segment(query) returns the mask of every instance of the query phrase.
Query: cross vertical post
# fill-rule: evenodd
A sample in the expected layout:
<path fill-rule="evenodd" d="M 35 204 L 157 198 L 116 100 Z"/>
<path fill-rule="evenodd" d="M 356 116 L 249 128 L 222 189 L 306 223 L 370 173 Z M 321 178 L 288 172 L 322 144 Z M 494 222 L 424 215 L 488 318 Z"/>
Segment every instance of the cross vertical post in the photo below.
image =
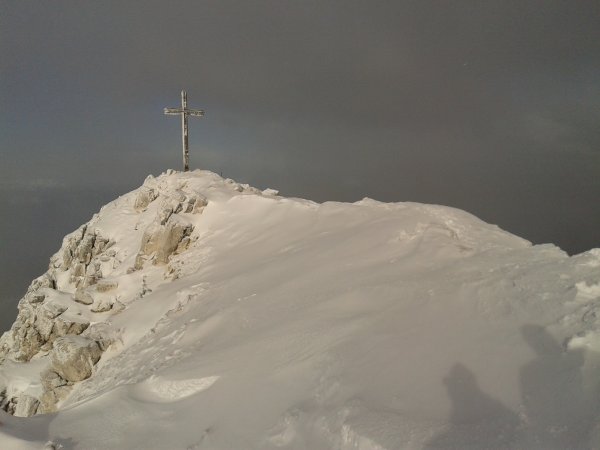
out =
<path fill-rule="evenodd" d="M 194 116 L 201 117 L 205 114 L 203 110 L 187 109 L 187 94 L 184 89 L 181 92 L 181 108 L 164 108 L 164 115 L 181 115 L 182 133 L 183 164 L 184 171 L 189 171 L 189 159 L 188 136 L 188 116 Z"/>
<path fill-rule="evenodd" d="M 188 123 L 187 114 L 184 112 L 182 112 L 181 116 L 182 122 L 182 134 L 183 156 L 183 161 L 184 171 L 189 171 L 189 158 L 188 135 Z M 187 109 L 187 94 L 183 89 L 181 92 L 181 102 L 183 111 Z"/>

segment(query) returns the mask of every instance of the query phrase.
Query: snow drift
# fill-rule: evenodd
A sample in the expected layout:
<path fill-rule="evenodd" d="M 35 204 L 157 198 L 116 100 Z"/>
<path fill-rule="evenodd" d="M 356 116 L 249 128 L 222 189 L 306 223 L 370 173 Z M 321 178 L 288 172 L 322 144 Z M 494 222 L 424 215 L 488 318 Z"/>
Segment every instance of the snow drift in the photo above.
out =
<path fill-rule="evenodd" d="M 103 207 L 88 223 L 66 237 L 60 250 L 52 257 L 48 272 L 34 281 L 19 305 L 19 313 L 12 328 L 0 341 L 0 449 L 64 448 L 69 449 L 507 449 L 600 448 L 600 249 L 570 257 L 553 245 L 536 246 L 455 208 L 411 203 L 381 203 L 368 198 L 352 204 L 286 198 L 201 171 L 178 173 L 169 171 Z"/>

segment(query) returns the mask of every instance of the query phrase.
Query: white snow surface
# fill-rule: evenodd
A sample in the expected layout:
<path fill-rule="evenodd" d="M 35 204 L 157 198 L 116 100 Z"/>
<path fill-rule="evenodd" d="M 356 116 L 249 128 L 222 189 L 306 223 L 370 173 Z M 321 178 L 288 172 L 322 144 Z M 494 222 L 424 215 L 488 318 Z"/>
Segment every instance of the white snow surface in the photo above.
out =
<path fill-rule="evenodd" d="M 117 282 L 121 310 L 87 314 L 104 323 L 120 338 L 104 353 L 91 378 L 77 384 L 57 413 L 26 418 L 12 417 L 0 411 L 0 449 L 64 448 L 69 449 L 575 449 L 600 448 L 600 249 L 570 257 L 554 245 L 534 245 L 456 208 L 412 203 L 382 203 L 368 198 L 355 203 L 321 203 L 279 196 L 273 189 L 261 191 L 205 171 L 173 172 L 146 179 L 144 186 L 107 204 L 89 223 L 112 241 L 120 263 L 108 277 Z M 179 212 L 180 219 L 194 225 L 189 249 L 171 256 L 168 265 L 146 264 L 142 270 L 127 273 L 140 247 L 143 230 L 157 214 L 158 199 L 140 213 L 133 206 L 138 192 L 151 186 L 166 198 L 182 191 L 204 196 L 209 203 L 200 214 Z M 11 363 L 0 374 L 13 389 L 35 391 L 36 360 L 25 364 Z"/>

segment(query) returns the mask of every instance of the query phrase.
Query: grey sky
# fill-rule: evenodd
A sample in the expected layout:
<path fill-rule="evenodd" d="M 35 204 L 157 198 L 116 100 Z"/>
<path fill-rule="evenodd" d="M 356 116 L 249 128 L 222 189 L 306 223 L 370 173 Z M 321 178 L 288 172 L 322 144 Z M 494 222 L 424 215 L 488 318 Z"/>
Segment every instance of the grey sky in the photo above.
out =
<path fill-rule="evenodd" d="M 60 237 L 85 220 L 112 196 L 138 186 L 147 174 L 180 167 L 179 121 L 161 114 L 164 106 L 178 106 L 180 89 L 187 88 L 190 106 L 207 110 L 206 118 L 190 120 L 191 163 L 260 187 L 275 187 L 285 195 L 351 201 L 367 196 L 386 201 L 412 201 L 443 204 L 462 208 L 536 243 L 553 242 L 572 253 L 600 246 L 600 5 L 597 0 L 535 1 L 324 1 L 71 1 L 35 2 L 0 0 L 0 223 L 0 253 L 5 268 L 0 279 L 0 303 L 21 295 L 30 279 L 45 267 L 49 253 L 60 245 Z M 15 249 L 30 257 L 20 265 L 11 263 Z M 31 216 L 42 197 L 44 217 Z M 46 245 L 35 259 L 41 241 Z"/>

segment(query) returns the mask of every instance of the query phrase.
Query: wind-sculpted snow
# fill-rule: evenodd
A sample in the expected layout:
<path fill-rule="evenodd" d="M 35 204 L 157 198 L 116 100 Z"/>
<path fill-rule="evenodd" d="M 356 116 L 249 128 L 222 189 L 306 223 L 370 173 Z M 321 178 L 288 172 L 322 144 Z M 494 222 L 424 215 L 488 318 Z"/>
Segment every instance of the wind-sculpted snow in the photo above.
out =
<path fill-rule="evenodd" d="M 108 204 L 84 227 L 67 237 L 45 276 L 34 282 L 22 302 L 15 326 L 2 340 L 4 359 L 0 371 L 5 410 L 35 413 L 36 399 L 44 400 L 36 412 L 59 411 L 26 419 L 0 415 L 0 448 L 42 448 L 44 444 L 76 449 L 512 449 L 600 449 L 600 249 L 570 257 L 553 245 L 535 246 L 457 209 L 411 203 L 388 204 L 366 199 L 352 204 L 331 202 L 321 204 L 278 196 L 272 188 L 262 191 L 201 171 L 167 174 L 145 180 L 144 186 Z M 52 362 L 54 343 L 81 342 L 102 353 L 83 381 L 66 381 Z M 83 331 L 71 323 L 87 323 Z"/>

